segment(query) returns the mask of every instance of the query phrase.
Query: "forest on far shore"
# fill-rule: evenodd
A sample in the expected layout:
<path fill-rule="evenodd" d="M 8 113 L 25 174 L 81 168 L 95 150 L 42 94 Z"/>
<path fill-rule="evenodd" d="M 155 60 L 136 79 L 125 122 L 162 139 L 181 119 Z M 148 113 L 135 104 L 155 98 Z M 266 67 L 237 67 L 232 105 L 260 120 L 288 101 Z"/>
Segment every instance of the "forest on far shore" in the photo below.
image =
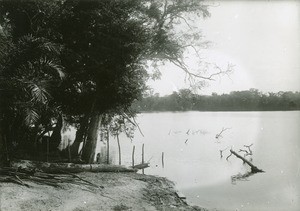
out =
<path fill-rule="evenodd" d="M 300 110 L 300 92 L 293 92 L 289 91 L 285 92 L 281 91 L 276 93 L 271 92 L 263 93 L 256 89 L 251 89 L 243 91 L 233 91 L 228 94 L 223 94 L 219 95 L 216 93 L 212 93 L 212 95 L 198 95 L 187 89 L 182 89 L 177 92 L 173 92 L 172 94 L 160 97 L 159 94 L 154 94 L 146 96 L 141 100 L 134 103 L 133 108 L 140 112 L 165 111 L 270 111 L 293 110 Z"/>

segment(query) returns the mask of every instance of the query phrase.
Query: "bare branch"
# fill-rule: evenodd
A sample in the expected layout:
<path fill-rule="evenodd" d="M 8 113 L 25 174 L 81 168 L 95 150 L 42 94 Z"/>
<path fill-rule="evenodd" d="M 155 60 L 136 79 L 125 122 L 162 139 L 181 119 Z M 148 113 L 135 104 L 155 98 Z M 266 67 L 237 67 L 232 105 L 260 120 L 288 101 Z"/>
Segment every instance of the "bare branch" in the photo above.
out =
<path fill-rule="evenodd" d="M 227 162 L 230 156 L 231 158 L 232 153 L 232 151 L 229 156 L 226 157 Z"/>
<path fill-rule="evenodd" d="M 244 147 L 248 148 L 250 156 L 251 154 L 252 156 L 252 151 L 250 147 L 253 146 L 253 143 L 249 145 L 247 146 L 248 145 L 244 145 Z"/>
<path fill-rule="evenodd" d="M 224 148 L 226 149 L 220 150 L 219 149 L 220 155 L 220 157 L 223 158 L 223 152 L 229 148 L 229 147 Z"/>
<path fill-rule="evenodd" d="M 230 128 L 222 128 L 221 132 L 217 134 L 216 134 L 215 138 L 218 139 L 223 136 L 220 135 L 225 131 L 229 129 L 232 129 Z"/>
<path fill-rule="evenodd" d="M 183 17 L 179 15 L 173 15 L 172 18 L 175 17 L 176 17 L 183 20 L 187 26 L 191 29 L 193 29 L 186 19 Z"/>
<path fill-rule="evenodd" d="M 128 111 L 131 115 L 132 117 L 132 121 L 130 118 L 126 113 L 122 113 L 126 116 L 124 117 L 135 126 L 137 127 L 141 135 L 144 137 L 144 135 L 140 127 L 139 126 L 139 125 L 136 121 L 135 117 L 132 115 L 131 111 L 128 110 Z"/>
<path fill-rule="evenodd" d="M 247 154 L 248 153 L 249 153 L 247 150 L 239 149 L 239 152 L 243 152 Z"/>

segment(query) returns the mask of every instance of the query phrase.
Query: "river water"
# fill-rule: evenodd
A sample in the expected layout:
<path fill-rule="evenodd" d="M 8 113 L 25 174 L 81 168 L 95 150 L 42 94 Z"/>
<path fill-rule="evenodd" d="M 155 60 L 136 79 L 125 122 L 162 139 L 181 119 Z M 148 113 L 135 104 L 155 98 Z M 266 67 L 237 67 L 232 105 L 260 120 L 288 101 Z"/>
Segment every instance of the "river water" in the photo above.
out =
<path fill-rule="evenodd" d="M 133 144 L 136 148 L 135 153 L 135 163 L 140 163 L 142 144 L 145 143 L 145 160 L 150 162 L 151 167 L 144 170 L 146 174 L 156 175 L 166 177 L 175 182 L 177 188 L 186 196 L 189 203 L 209 208 L 215 208 L 219 210 L 247 210 L 251 211 L 260 210 L 300 210 L 300 111 L 289 111 L 287 112 L 180 112 L 144 113 L 139 115 L 137 121 L 144 135 L 143 137 L 137 130 L 133 142 L 121 135 L 122 164 L 131 165 Z M 246 174 L 250 168 L 233 155 L 226 161 L 230 148 L 243 155 L 239 150 L 246 150 L 245 145 L 251 145 L 252 154 L 245 157 L 252 160 L 253 164 L 265 171 L 265 173 L 260 173 L 241 179 L 233 180 L 234 176 Z M 113 160 L 117 161 L 117 155 L 116 140 L 111 140 Z M 217 139 L 215 136 L 225 129 Z M 222 158 L 219 150 L 224 150 Z M 162 152 L 164 156 L 162 165 Z"/>

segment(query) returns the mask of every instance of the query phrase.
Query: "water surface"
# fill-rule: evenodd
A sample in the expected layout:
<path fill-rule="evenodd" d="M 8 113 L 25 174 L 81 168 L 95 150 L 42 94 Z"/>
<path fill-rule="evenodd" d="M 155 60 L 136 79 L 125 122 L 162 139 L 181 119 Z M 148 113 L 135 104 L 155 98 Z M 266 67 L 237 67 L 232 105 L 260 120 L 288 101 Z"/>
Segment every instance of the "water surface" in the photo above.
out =
<path fill-rule="evenodd" d="M 135 160 L 136 164 L 141 161 L 141 145 L 145 143 L 145 159 L 150 161 L 151 167 L 145 170 L 145 173 L 167 177 L 176 183 L 176 187 L 187 196 L 190 203 L 209 208 L 215 208 L 222 210 L 300 210 L 299 200 L 300 182 L 300 155 L 299 151 L 300 143 L 300 111 L 290 111 L 288 112 L 183 112 L 173 113 L 169 112 L 159 113 L 148 113 L 140 114 L 137 119 L 145 137 L 137 131 L 132 142 L 124 137 L 121 138 L 123 164 L 131 165 L 131 158 L 132 146 L 136 145 Z M 244 145 L 254 144 L 251 148 L 253 152 L 252 158 L 254 164 L 266 172 L 247 177 L 246 181 L 232 181 L 231 176 L 246 173 L 250 169 L 241 161 L 232 155 L 227 162 L 225 158 L 229 155 L 229 147 L 239 152 L 239 149 L 245 149 Z M 222 133 L 220 138 L 216 139 L 216 136 L 223 128 L 229 128 Z M 223 158 L 220 157 L 220 150 L 227 149 L 223 153 Z M 162 152 L 164 152 L 164 169 L 162 165 Z M 115 141 L 111 139 L 112 145 L 115 145 Z M 114 146 L 112 151 L 117 151 Z M 117 154 L 114 159 L 117 160 Z"/>

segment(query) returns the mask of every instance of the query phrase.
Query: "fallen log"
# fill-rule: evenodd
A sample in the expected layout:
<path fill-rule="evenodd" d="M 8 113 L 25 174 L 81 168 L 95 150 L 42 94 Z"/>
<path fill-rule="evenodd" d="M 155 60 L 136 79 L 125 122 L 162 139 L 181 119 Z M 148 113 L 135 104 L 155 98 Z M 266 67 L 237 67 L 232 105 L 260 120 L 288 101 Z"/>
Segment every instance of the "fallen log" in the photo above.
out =
<path fill-rule="evenodd" d="M 134 164 L 133 169 L 139 169 L 137 170 L 144 169 L 150 167 L 149 164 L 150 163 L 143 163 L 139 164 L 135 165 Z"/>
<path fill-rule="evenodd" d="M 254 173 L 263 172 L 265 172 L 254 165 L 249 161 L 242 156 L 237 153 L 231 149 L 230 152 L 238 158 L 242 160 L 243 160 L 244 163 L 248 164 L 251 168 L 251 172 Z"/>
<path fill-rule="evenodd" d="M 41 169 L 45 172 L 54 173 L 60 173 L 61 171 L 73 173 L 86 172 L 136 172 L 136 170 L 135 169 L 123 166 L 116 165 L 98 164 L 64 164 L 66 165 L 52 163 L 49 167 L 50 168 L 45 168 Z"/>
<path fill-rule="evenodd" d="M 39 169 L 44 172 L 49 173 L 57 173 L 66 172 L 71 173 L 90 172 L 136 172 L 138 169 L 130 167 L 116 165 L 98 164 L 85 164 L 63 163 L 53 163 L 34 161 L 25 160 L 21 160 L 19 161 L 15 161 L 11 164 L 13 168 L 32 169 Z"/>

